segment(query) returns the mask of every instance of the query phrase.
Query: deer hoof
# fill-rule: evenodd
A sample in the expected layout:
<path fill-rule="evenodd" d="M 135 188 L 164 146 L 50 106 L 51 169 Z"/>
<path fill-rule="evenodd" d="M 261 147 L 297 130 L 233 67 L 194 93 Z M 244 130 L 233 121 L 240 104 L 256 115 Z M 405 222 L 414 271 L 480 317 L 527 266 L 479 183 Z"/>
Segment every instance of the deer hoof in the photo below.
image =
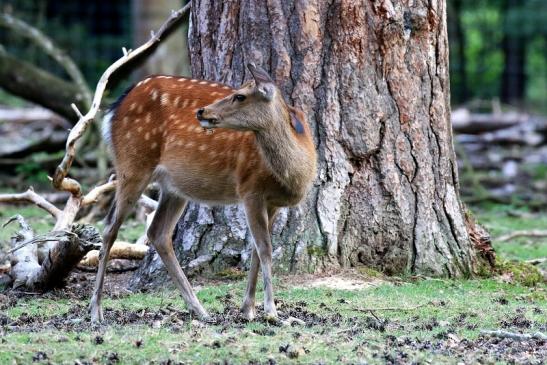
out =
<path fill-rule="evenodd" d="M 251 321 L 256 317 L 256 311 L 254 307 L 248 306 L 246 307 L 244 307 L 241 309 L 242 315 L 246 320 Z"/>
<path fill-rule="evenodd" d="M 98 324 L 104 321 L 104 319 L 103 312 L 101 307 L 93 306 L 91 306 L 90 310 L 91 318 L 91 322 L 95 324 Z"/>

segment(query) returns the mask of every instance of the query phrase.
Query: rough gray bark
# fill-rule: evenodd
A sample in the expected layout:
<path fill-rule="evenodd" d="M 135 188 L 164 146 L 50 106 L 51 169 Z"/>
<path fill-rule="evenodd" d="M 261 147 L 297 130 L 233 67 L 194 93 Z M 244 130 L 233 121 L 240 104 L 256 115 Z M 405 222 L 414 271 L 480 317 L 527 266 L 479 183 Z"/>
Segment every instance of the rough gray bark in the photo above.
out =
<path fill-rule="evenodd" d="M 269 70 L 289 101 L 306 112 L 313 129 L 319 156 L 319 173 L 313 190 L 299 207 L 285 210 L 278 217 L 274 231 L 274 257 L 279 271 L 319 271 L 330 268 L 366 265 L 388 273 L 419 273 L 428 275 L 461 276 L 471 273 L 475 256 L 466 226 L 463 207 L 458 194 L 458 180 L 449 115 L 448 47 L 446 32 L 446 1 L 416 1 L 412 7 L 390 0 L 372 1 L 366 0 L 318 1 L 282 0 L 221 2 L 209 0 L 194 0 L 189 38 L 193 76 L 238 85 L 250 78 L 243 65 L 251 61 Z M 237 207 L 211 208 L 191 204 L 178 226 L 175 242 L 178 258 L 188 267 L 206 272 L 215 272 L 233 265 L 244 267 L 249 263 L 251 243 L 242 208 Z M 151 254 L 133 281 L 134 286 L 165 279 L 166 275 L 158 258 Z"/>

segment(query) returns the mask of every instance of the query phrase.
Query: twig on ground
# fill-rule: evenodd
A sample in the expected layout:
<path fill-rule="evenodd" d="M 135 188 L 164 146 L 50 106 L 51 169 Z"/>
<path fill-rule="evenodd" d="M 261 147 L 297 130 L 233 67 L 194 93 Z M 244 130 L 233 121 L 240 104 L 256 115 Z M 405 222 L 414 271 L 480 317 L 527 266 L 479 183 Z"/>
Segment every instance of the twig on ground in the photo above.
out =
<path fill-rule="evenodd" d="M 539 265 L 547 261 L 547 257 L 542 257 L 544 258 L 538 258 L 527 260 L 525 262 L 532 265 Z"/>
<path fill-rule="evenodd" d="M 536 238 L 547 237 L 547 230 L 523 230 L 521 231 L 517 231 L 504 235 L 501 236 L 495 239 L 496 241 L 500 242 L 504 242 L 520 237 L 534 237 Z"/>
<path fill-rule="evenodd" d="M 519 341 L 525 341 L 533 339 L 536 339 L 540 340 L 547 341 L 547 335 L 540 332 L 538 332 L 531 334 L 525 334 L 515 333 L 507 331 L 501 330 L 497 330 L 493 331 L 489 330 L 482 330 L 479 332 L 483 335 L 485 335 L 502 338 L 507 338 Z"/>
<path fill-rule="evenodd" d="M 433 304 L 433 303 L 429 302 L 427 303 L 426 303 L 411 307 L 386 307 L 366 308 L 354 308 L 352 309 L 358 311 L 363 312 L 367 312 L 371 313 L 375 311 L 410 311 L 415 310 L 422 307 Z"/>

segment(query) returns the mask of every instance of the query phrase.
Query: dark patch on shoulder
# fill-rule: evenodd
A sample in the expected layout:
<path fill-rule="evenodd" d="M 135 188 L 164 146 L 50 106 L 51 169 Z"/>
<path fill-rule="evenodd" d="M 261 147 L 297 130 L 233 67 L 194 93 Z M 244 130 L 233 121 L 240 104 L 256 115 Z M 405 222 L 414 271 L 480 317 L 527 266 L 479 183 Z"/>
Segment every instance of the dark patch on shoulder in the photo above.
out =
<path fill-rule="evenodd" d="M 116 111 L 125 98 L 132 90 L 135 86 L 135 84 L 133 84 L 127 88 L 112 104 L 108 107 L 105 114 L 114 111 Z"/>
<path fill-rule="evenodd" d="M 304 132 L 304 127 L 302 123 L 298 118 L 295 113 L 292 112 L 290 113 L 291 117 L 291 122 L 292 126 L 298 135 L 299 134 L 303 134 Z"/>

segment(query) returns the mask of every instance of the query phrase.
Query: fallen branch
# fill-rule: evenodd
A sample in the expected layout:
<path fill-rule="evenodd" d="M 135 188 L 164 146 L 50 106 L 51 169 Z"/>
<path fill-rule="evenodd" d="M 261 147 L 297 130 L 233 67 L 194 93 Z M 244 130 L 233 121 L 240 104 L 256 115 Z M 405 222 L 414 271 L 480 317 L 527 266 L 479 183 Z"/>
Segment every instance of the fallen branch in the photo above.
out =
<path fill-rule="evenodd" d="M 510 332 L 502 330 L 490 331 L 492 330 L 481 330 L 479 334 L 495 337 L 503 338 L 507 338 L 519 341 L 525 341 L 533 339 L 547 341 L 547 335 L 540 332 L 537 332 L 533 334 L 523 334 Z"/>
<path fill-rule="evenodd" d="M 517 231 L 504 235 L 501 236 L 496 239 L 496 241 L 501 242 L 505 242 L 520 237 L 532 237 L 536 238 L 547 237 L 547 230 L 523 230 L 521 231 Z"/>
<path fill-rule="evenodd" d="M 129 271 L 133 271 L 138 269 L 140 265 L 140 260 L 118 259 L 110 259 L 107 265 L 107 272 L 112 273 L 121 273 Z M 85 266 L 80 264 L 76 267 L 80 270 L 86 272 L 96 272 L 98 267 L 94 266 Z"/>
<path fill-rule="evenodd" d="M 109 255 L 109 260 L 114 259 L 121 259 L 142 260 L 145 256 L 149 249 L 149 247 L 145 245 L 128 243 L 130 242 L 117 241 L 113 245 Z M 79 265 L 88 266 L 98 266 L 99 260 L 99 250 L 90 250 L 81 261 Z"/>
<path fill-rule="evenodd" d="M 532 265 L 539 265 L 547 261 L 547 258 L 545 257 L 541 258 L 538 258 L 527 260 L 525 262 Z"/>
<path fill-rule="evenodd" d="M 143 54 L 149 49 L 161 42 L 163 36 L 171 31 L 190 9 L 190 3 L 177 11 L 173 11 L 171 15 L 155 34 L 153 31 L 151 38 L 144 44 L 132 51 L 125 51 L 123 56 L 108 67 L 101 77 L 97 85 L 89 111 L 84 116 L 74 104 L 73 108 L 80 119 L 71 131 L 67 140 L 65 156 L 55 171 L 53 178 L 53 186 L 58 190 L 63 190 L 63 183 L 75 157 L 76 151 L 76 142 L 80 139 L 87 129 L 89 125 L 94 119 L 99 109 L 103 95 L 110 77 L 123 65 Z"/>
<path fill-rule="evenodd" d="M 365 308 L 354 308 L 352 309 L 360 312 L 371 313 L 377 311 L 412 311 L 425 306 L 433 304 L 434 303 L 429 302 L 427 303 L 422 304 L 412 307 L 387 307 Z"/>

